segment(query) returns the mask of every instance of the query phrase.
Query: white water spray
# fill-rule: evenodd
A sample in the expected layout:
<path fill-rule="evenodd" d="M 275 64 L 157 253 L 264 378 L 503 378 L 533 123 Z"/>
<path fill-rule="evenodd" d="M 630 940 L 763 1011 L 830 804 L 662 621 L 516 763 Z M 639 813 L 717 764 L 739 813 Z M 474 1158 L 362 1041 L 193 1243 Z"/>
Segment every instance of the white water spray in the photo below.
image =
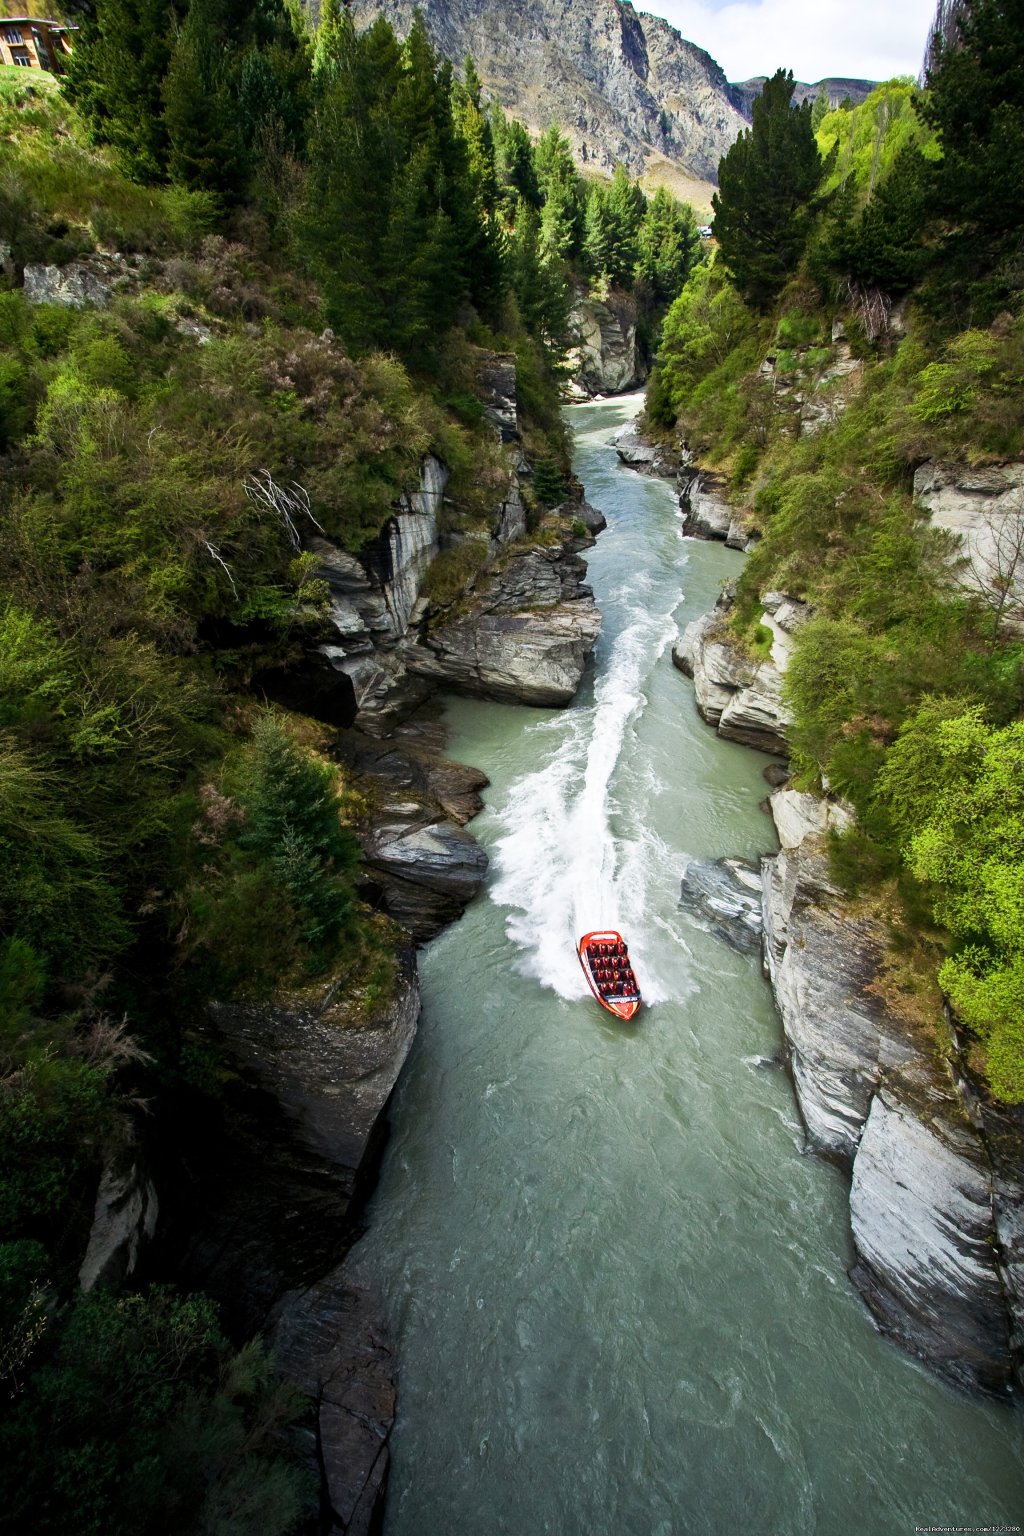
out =
<path fill-rule="evenodd" d="M 496 876 L 491 899 L 510 909 L 506 933 L 520 951 L 520 968 L 566 999 L 583 997 L 588 990 L 574 949 L 582 933 L 605 928 L 622 930 L 628 940 L 646 1002 L 661 1001 L 666 987 L 644 965 L 644 932 L 650 920 L 649 894 L 668 857 L 668 850 L 645 828 L 642 814 L 632 825 L 619 817 L 614 788 L 619 771 L 634 767 L 635 727 L 645 707 L 644 682 L 678 632 L 673 615 L 679 592 L 654 593 L 651 577 L 641 574 L 608 593 L 609 605 L 625 611 L 628 623 L 611 641 L 611 653 L 599 666 L 592 701 L 532 728 L 542 765 L 515 783 L 497 819 L 502 831 L 494 852 Z"/>

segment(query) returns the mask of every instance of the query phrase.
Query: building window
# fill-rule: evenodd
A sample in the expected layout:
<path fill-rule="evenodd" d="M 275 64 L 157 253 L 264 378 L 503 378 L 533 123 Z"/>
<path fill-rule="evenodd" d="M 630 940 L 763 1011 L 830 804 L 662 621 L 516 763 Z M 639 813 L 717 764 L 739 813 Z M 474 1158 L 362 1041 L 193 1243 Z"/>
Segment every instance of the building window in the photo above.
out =
<path fill-rule="evenodd" d="M 12 49 L 12 61 L 15 66 L 32 67 L 32 59 L 30 54 L 25 49 Z"/>
<path fill-rule="evenodd" d="M 9 28 L 4 30 L 4 41 L 9 45 L 20 45 L 22 42 L 22 34 L 18 29 Z"/>

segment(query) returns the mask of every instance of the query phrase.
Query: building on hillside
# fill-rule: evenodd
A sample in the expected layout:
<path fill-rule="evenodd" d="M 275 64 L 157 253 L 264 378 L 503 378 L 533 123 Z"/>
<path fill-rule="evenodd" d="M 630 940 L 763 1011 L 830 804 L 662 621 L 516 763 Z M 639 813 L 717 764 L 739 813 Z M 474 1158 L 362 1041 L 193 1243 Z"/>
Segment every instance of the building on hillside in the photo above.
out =
<path fill-rule="evenodd" d="M 58 73 L 63 69 L 65 60 L 71 51 L 73 28 L 60 22 L 26 17 L 0 17 L 0 62 L 4 65 L 41 69 Z"/>

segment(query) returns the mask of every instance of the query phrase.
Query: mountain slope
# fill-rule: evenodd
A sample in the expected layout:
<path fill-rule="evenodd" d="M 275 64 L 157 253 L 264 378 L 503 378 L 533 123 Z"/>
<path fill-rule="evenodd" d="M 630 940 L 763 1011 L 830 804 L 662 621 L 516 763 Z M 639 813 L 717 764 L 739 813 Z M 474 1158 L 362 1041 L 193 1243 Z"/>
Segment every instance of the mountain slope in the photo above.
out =
<path fill-rule="evenodd" d="M 605 172 L 621 161 L 635 174 L 645 173 L 702 206 L 708 205 L 719 161 L 745 125 L 723 71 L 707 53 L 686 40 L 664 20 L 639 13 L 622 0 L 523 0 L 512 7 L 492 0 L 421 0 L 420 7 L 433 42 L 459 66 L 467 53 L 472 55 L 486 91 L 537 133 L 555 122 L 564 129 L 582 166 Z M 352 9 L 361 27 L 383 12 L 403 36 L 411 24 L 415 0 L 357 0 Z"/>
<path fill-rule="evenodd" d="M 820 91 L 824 87 L 831 108 L 836 108 L 847 98 L 854 107 L 865 101 L 878 82 L 856 78 L 830 77 L 811 84 L 796 82 L 792 101 L 798 106 L 806 100 L 815 101 Z M 760 94 L 766 82 L 767 76 L 757 76 L 743 82 L 733 83 L 730 87 L 733 101 L 746 118 L 751 118 L 753 102 Z"/>

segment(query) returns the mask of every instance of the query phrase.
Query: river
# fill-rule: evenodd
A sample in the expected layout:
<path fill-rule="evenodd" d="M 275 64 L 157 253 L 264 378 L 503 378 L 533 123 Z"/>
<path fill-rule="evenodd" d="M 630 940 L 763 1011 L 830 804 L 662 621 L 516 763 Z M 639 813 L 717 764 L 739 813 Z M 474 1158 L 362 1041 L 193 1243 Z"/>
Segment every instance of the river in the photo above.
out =
<path fill-rule="evenodd" d="M 540 712 L 468 701 L 449 703 L 450 753 L 491 775 L 486 809 L 472 827 L 493 860 L 486 890 L 463 918 L 422 953 L 423 1023 L 392 1108 L 393 1135 L 351 1275 L 381 1291 L 397 1337 L 401 1384 L 385 1536 L 727 1536 L 889 1536 L 927 1526 L 1016 1524 L 1024 1513 L 1024 1470 L 1018 1410 L 959 1396 L 879 1336 L 845 1275 L 851 1259 L 845 1179 L 806 1154 L 791 1086 L 783 1070 L 768 1066 L 782 1035 L 757 959 L 735 953 L 679 910 L 679 877 L 688 858 L 757 854 L 775 847 L 760 754 L 721 741 L 696 717 L 691 686 L 671 664 L 670 646 L 680 627 L 707 608 L 743 558 L 719 546 L 684 541 L 671 488 L 621 469 L 608 441 L 640 403 L 629 398 L 572 408 L 577 473 L 611 525 L 590 555 L 590 577 L 605 620 L 593 673 L 568 711 Z M 634 1025 L 618 1025 L 590 999 L 572 946 L 578 933 L 601 925 L 625 931 L 648 1004 Z"/>

